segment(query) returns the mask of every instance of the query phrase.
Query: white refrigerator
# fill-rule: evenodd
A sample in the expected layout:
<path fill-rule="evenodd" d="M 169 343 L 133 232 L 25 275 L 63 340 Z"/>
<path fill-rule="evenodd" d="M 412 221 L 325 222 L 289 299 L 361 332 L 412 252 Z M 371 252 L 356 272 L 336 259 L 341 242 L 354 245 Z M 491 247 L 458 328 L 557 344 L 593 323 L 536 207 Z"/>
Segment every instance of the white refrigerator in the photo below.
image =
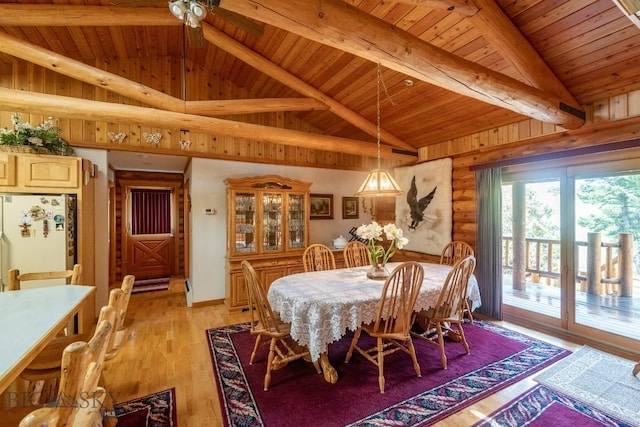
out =
<path fill-rule="evenodd" d="M 66 270 L 72 268 L 76 258 L 76 195 L 22 194 L 0 194 L 0 264 L 2 291 L 7 289 L 7 270 L 14 268 L 19 269 L 21 273 Z M 47 281 L 27 282 L 21 284 L 21 288 L 61 285 L 65 283 L 65 279 L 52 279 Z"/>

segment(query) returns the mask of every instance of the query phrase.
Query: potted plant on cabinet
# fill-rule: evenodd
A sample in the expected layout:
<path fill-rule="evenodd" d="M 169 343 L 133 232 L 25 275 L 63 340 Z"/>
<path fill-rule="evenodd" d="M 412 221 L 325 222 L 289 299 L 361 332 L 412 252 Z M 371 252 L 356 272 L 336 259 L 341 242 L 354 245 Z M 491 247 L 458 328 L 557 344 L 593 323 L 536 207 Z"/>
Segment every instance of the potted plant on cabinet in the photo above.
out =
<path fill-rule="evenodd" d="M 23 152 L 45 154 L 71 155 L 73 150 L 64 139 L 59 136 L 59 128 L 55 126 L 53 118 L 50 117 L 39 125 L 35 126 L 30 123 L 21 122 L 22 116 L 20 113 L 12 113 L 11 121 L 14 129 L 0 128 L 0 148 L 2 151 Z"/>

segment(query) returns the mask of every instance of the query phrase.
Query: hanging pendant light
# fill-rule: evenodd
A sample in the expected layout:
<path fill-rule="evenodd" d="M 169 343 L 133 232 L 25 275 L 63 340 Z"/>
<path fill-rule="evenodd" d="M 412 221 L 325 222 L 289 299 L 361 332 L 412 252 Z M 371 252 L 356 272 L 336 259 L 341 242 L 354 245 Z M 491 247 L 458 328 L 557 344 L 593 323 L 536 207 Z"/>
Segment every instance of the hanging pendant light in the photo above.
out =
<path fill-rule="evenodd" d="M 373 197 L 396 196 L 401 195 L 404 193 L 389 172 L 381 169 L 380 140 L 380 90 L 381 70 L 379 62 L 377 65 L 377 93 L 376 102 L 377 124 L 377 169 L 370 172 L 363 183 L 358 190 L 355 195 L 359 197 Z"/>

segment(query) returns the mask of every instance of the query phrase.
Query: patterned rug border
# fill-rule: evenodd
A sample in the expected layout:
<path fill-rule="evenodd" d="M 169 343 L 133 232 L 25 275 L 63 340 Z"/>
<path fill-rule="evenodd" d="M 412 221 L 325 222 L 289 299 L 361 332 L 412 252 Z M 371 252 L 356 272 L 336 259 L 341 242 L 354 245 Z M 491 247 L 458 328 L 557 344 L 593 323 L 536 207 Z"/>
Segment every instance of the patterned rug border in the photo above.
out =
<path fill-rule="evenodd" d="M 495 333 L 519 342 L 527 346 L 521 351 L 434 388 L 430 389 L 378 412 L 372 414 L 349 425 L 375 425 L 390 419 L 401 420 L 406 425 L 429 425 L 515 382 L 540 370 L 571 353 L 571 352 L 551 344 L 488 322 L 475 320 L 474 324 Z M 249 330 L 249 322 L 206 330 L 209 348 L 220 397 L 222 409 L 226 416 L 225 424 L 235 426 L 264 426 L 261 416 L 231 338 L 232 334 Z"/>
<path fill-rule="evenodd" d="M 114 405 L 114 409 L 117 417 L 120 418 L 128 414 L 147 409 L 149 414 L 146 427 L 173 427 L 177 426 L 177 413 L 175 405 L 176 399 L 174 387 L 137 398 L 131 399 Z"/>
<path fill-rule="evenodd" d="M 629 424 L 622 420 L 597 408 L 543 385 L 536 385 L 535 387 L 525 392 L 489 415 L 482 421 L 476 423 L 471 427 L 493 427 L 497 426 L 508 427 L 524 426 L 541 416 L 544 411 L 552 405 L 558 403 L 569 409 L 585 415 L 599 422 L 605 426 L 616 427 L 634 427 L 633 423 Z"/>

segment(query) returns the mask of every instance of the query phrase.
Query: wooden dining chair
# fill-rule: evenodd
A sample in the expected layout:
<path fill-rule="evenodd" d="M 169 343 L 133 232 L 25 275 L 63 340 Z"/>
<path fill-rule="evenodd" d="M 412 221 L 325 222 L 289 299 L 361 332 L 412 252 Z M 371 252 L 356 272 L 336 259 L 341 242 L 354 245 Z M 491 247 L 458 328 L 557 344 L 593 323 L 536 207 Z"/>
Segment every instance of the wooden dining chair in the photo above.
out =
<path fill-rule="evenodd" d="M 453 266 L 454 264 L 468 256 L 475 256 L 473 248 L 465 242 L 461 241 L 452 241 L 443 247 L 441 254 L 440 264 L 444 264 Z M 471 309 L 469 305 L 469 301 L 465 299 L 465 310 L 464 314 L 469 318 L 470 322 L 474 321 Z"/>
<path fill-rule="evenodd" d="M 343 250 L 346 267 L 350 268 L 353 267 L 366 266 L 371 264 L 368 246 L 364 243 L 356 240 L 347 243 Z"/>
<path fill-rule="evenodd" d="M 20 269 L 9 269 L 7 272 L 7 291 L 18 291 L 22 289 L 21 282 L 37 282 L 42 283 L 42 281 L 54 279 L 65 279 L 66 284 L 73 285 L 81 285 L 82 269 L 81 264 L 75 264 L 71 270 L 50 271 L 36 272 L 20 273 Z M 72 319 L 66 327 L 58 333 L 60 335 L 73 334 L 76 328 L 75 319 Z"/>
<path fill-rule="evenodd" d="M 408 261 L 396 267 L 384 284 L 378 306 L 376 318 L 373 323 L 359 327 L 356 331 L 345 359 L 345 363 L 349 362 L 355 350 L 378 367 L 378 378 L 380 393 L 384 393 L 385 388 L 384 367 L 384 357 L 399 350 L 410 355 L 417 376 L 421 377 L 421 372 L 416 355 L 410 332 L 412 324 L 414 307 L 423 281 L 424 272 L 423 268 L 418 262 Z M 376 339 L 376 345 L 367 349 L 363 349 L 357 345 L 362 331 Z"/>
<path fill-rule="evenodd" d="M 278 315 L 273 313 L 266 294 L 265 289 L 252 266 L 248 261 L 244 260 L 241 264 L 247 290 L 251 326 L 250 333 L 257 336 L 250 359 L 250 365 L 254 360 L 262 337 L 268 338 L 269 349 L 266 374 L 264 380 L 264 390 L 267 391 L 270 383 L 272 370 L 280 369 L 290 362 L 305 357 L 309 357 L 309 351 L 301 347 L 290 338 L 290 324 L 282 322 Z M 319 374 L 321 372 L 318 362 L 312 363 Z"/>
<path fill-rule="evenodd" d="M 322 244 L 312 244 L 306 248 L 303 254 L 303 263 L 305 272 L 319 271 L 336 269 L 335 258 L 330 248 Z"/>
<path fill-rule="evenodd" d="M 20 379 L 29 383 L 28 388 L 35 402 L 40 402 L 43 395 L 46 401 L 49 396 L 56 395 L 60 377 L 60 365 L 63 351 L 70 344 L 77 341 L 89 341 L 94 334 L 95 330 L 87 333 L 55 337 L 20 374 Z M 119 320 L 124 318 L 123 307 L 124 302 L 128 301 L 121 287 L 110 291 L 108 305 L 102 308 L 101 313 L 107 309 L 114 311 L 114 320 L 111 322 L 114 326 L 106 347 L 104 359 L 109 360 L 115 357 L 121 343 L 117 343 L 117 327 Z M 123 284 L 128 284 L 131 279 L 123 280 Z M 96 325 L 100 325 L 100 317 Z"/>
<path fill-rule="evenodd" d="M 127 311 L 135 279 L 135 275 L 126 275 L 123 279 L 119 288 L 121 292 L 110 292 L 109 301 L 108 305 L 116 307 L 117 311 L 113 335 L 106 354 L 105 359 L 107 361 L 112 359 L 117 355 L 122 344 L 125 340 L 127 333 L 127 328 L 125 325 Z"/>
<path fill-rule="evenodd" d="M 42 402 L 29 391 L 18 389 L 16 394 L 18 398 L 9 409 L 3 411 L 1 425 L 24 426 L 92 426 L 102 425 L 102 421 L 100 411 L 104 402 L 105 394 L 98 386 L 96 376 L 99 380 L 102 371 L 106 350 L 113 331 L 116 313 L 113 307 L 106 306 L 101 309 L 95 332 L 86 340 L 80 340 L 69 343 L 60 354 L 57 376 L 59 380 L 58 391 Z M 93 423 L 80 423 L 78 417 L 86 417 L 90 414 L 79 415 L 80 409 L 88 411 L 95 402 L 97 412 L 91 416 Z M 74 409 L 73 402 L 78 403 Z M 95 401 L 93 393 L 97 393 Z"/>
<path fill-rule="evenodd" d="M 36 272 L 20 273 L 19 269 L 9 269 L 7 273 L 8 285 L 8 290 L 10 291 L 21 290 L 21 282 L 32 281 L 39 281 L 55 279 L 65 279 L 67 284 L 76 285 L 81 284 L 81 280 L 82 268 L 80 264 L 75 264 L 71 270 Z"/>
<path fill-rule="evenodd" d="M 436 304 L 430 309 L 420 312 L 416 316 L 416 320 L 423 332 L 412 331 L 412 335 L 429 343 L 438 345 L 441 353 L 441 361 L 443 368 L 447 370 L 447 359 L 444 344 L 444 332 L 453 340 L 462 342 L 466 353 L 471 353 L 463 329 L 465 304 L 467 297 L 467 288 L 470 277 L 475 267 L 475 257 L 468 256 L 462 260 L 457 262 L 449 273 L 441 290 Z M 455 330 L 452 325 L 456 325 Z"/>
<path fill-rule="evenodd" d="M 51 427 L 74 426 L 103 426 L 102 412 L 105 399 L 107 395 L 105 389 L 99 386 L 101 380 L 105 357 L 109 341 L 113 333 L 116 314 L 114 307 L 106 306 L 101 309 L 99 320 L 94 333 L 89 341 L 75 341 L 64 348 L 59 365 L 60 385 L 55 404 L 34 410 L 24 417 L 20 423 L 19 427 L 37 427 L 46 426 Z"/>

